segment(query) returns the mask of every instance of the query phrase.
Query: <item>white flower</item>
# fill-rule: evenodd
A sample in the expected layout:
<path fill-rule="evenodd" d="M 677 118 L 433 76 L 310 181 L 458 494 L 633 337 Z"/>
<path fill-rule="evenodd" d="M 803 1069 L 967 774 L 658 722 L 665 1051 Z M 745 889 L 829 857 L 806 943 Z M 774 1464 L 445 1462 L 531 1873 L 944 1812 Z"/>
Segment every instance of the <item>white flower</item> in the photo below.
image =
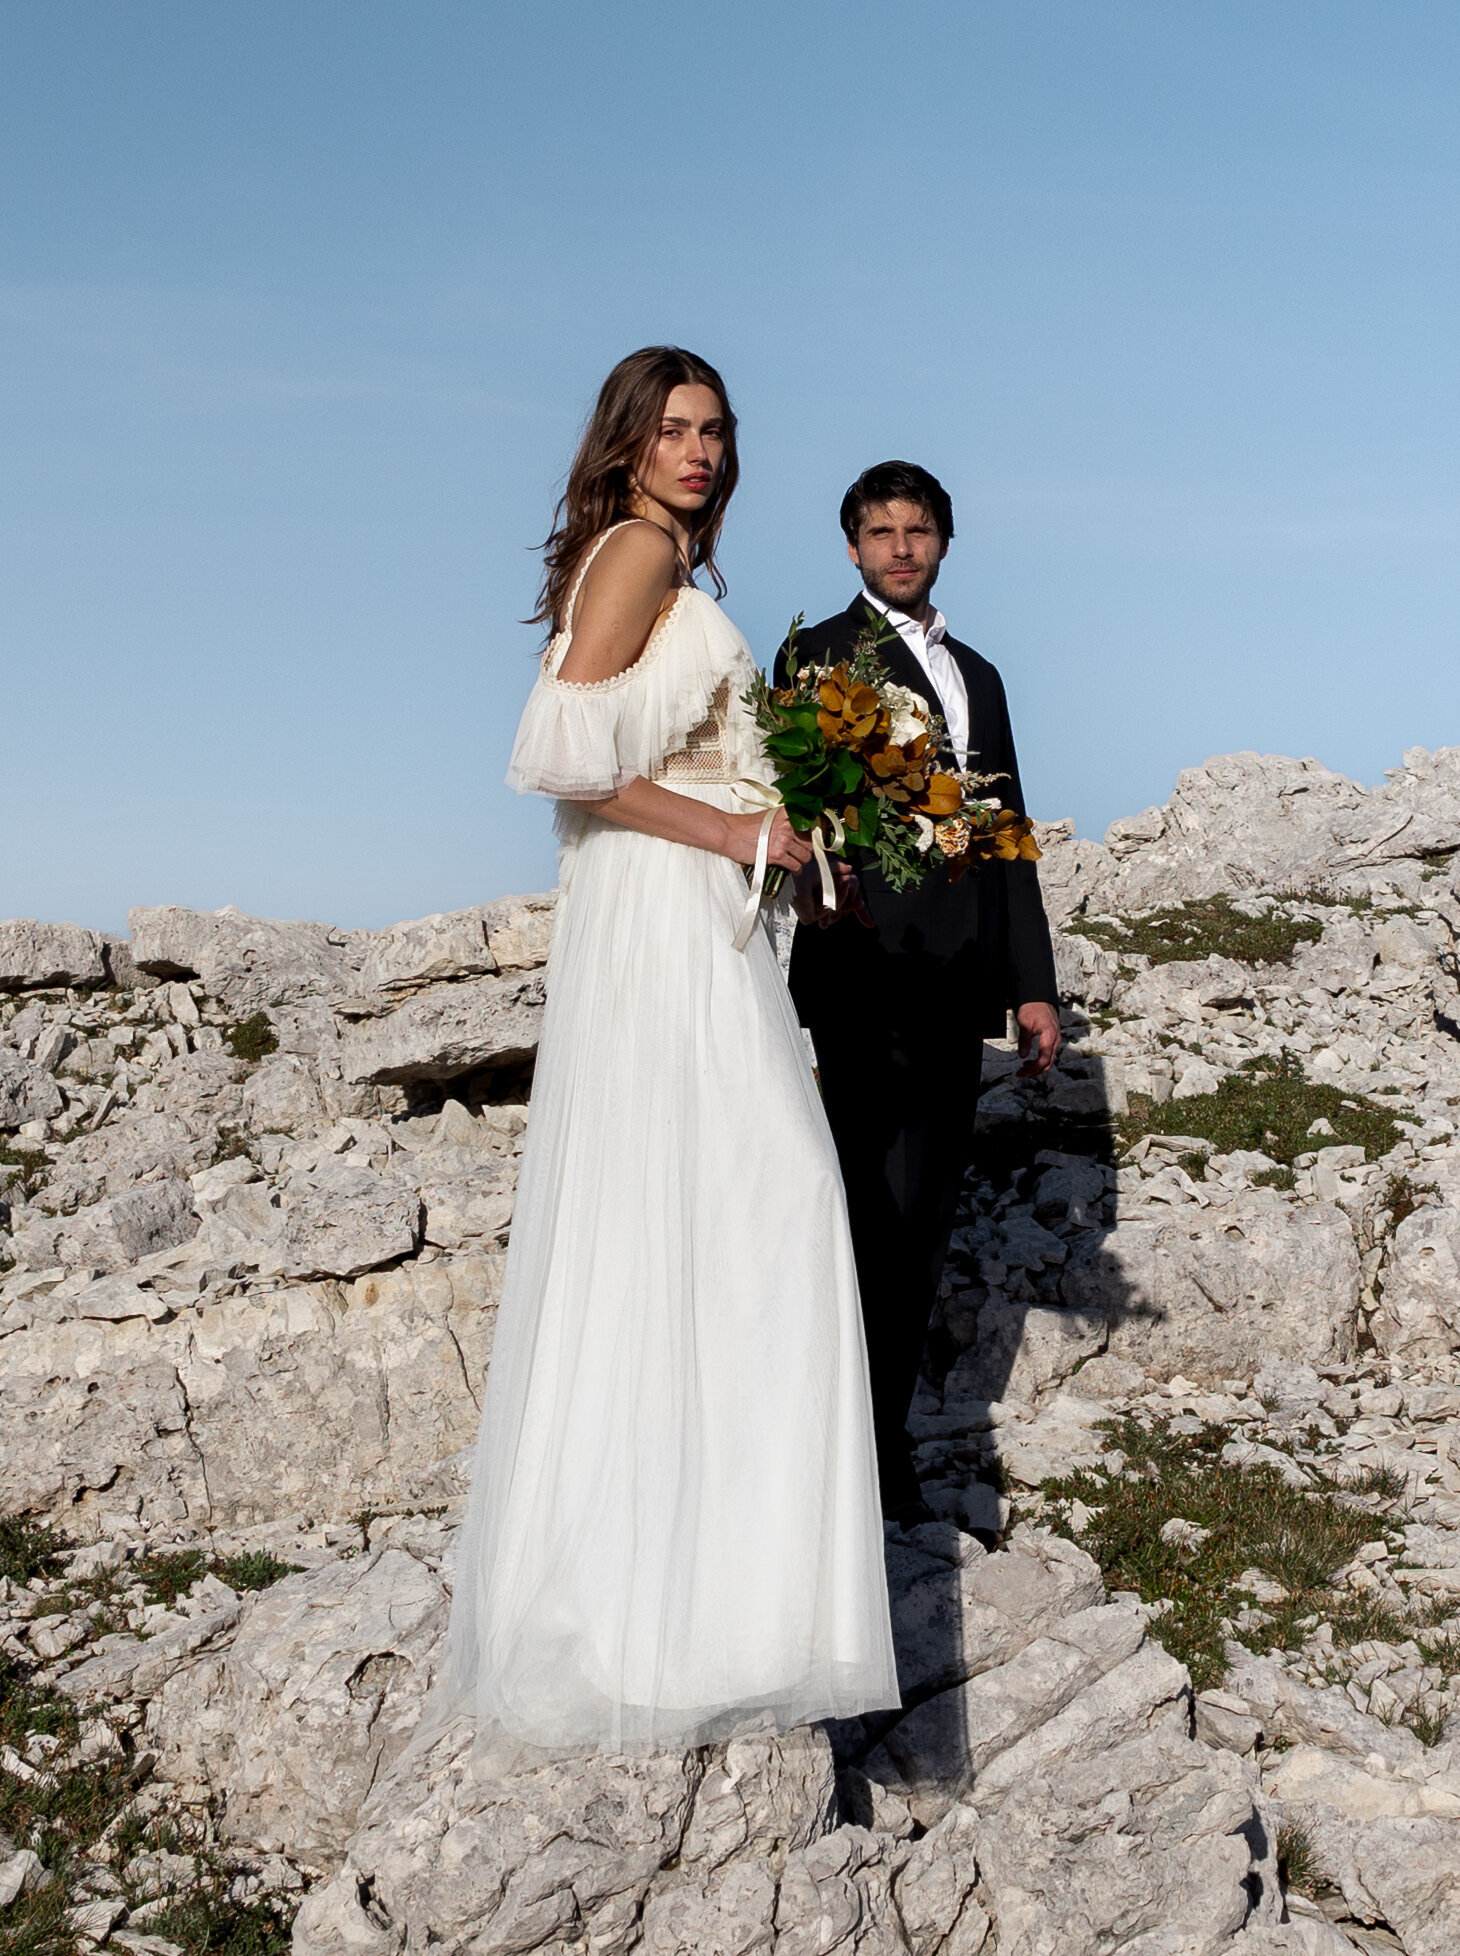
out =
<path fill-rule="evenodd" d="M 912 689 L 894 684 L 887 684 L 882 691 L 882 698 L 891 716 L 890 739 L 894 745 L 904 746 L 928 731 L 928 709 L 921 696 Z"/>
<path fill-rule="evenodd" d="M 917 830 L 918 839 L 917 844 L 920 854 L 927 854 L 935 838 L 935 826 L 929 819 L 914 811 L 911 818 Z"/>

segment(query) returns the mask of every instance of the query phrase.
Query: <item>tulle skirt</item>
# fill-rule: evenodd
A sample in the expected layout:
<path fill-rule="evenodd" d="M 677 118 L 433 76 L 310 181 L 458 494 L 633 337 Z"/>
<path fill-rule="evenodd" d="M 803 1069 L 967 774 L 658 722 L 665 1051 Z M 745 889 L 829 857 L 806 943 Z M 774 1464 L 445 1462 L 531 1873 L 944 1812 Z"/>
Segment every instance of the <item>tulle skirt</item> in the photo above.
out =
<path fill-rule="evenodd" d="M 670 1748 L 897 1705 L 863 1334 L 845 1204 L 832 1141 L 768 931 L 758 927 L 743 954 L 730 945 L 747 892 L 739 866 L 703 851 L 628 832 L 564 807 L 561 890 L 529 1129 L 456 1585 L 445 1696 L 474 1704 L 481 1734 L 554 1750 Z M 699 798 L 736 807 L 730 788 L 703 786 Z"/>

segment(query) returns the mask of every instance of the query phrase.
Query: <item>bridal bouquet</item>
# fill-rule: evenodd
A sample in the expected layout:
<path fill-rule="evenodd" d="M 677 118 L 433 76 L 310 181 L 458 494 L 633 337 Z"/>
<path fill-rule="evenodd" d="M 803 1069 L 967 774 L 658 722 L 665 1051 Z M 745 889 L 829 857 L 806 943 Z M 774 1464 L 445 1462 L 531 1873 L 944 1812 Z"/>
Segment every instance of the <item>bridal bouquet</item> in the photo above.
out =
<path fill-rule="evenodd" d="M 901 891 L 921 881 L 934 867 L 945 866 L 954 882 L 977 860 L 1039 859 L 1030 820 L 980 792 L 1004 777 L 938 766 L 939 751 L 946 751 L 946 728 L 918 693 L 893 683 L 877 651 L 890 627 L 881 619 L 859 635 L 848 658 L 831 667 L 799 663 L 796 644 L 801 615 L 787 633 L 788 684 L 773 688 L 762 674 L 746 696 L 776 775 L 776 792 L 794 829 L 810 837 L 822 875 L 823 900 L 829 909 L 835 902 L 825 852 L 845 854 L 847 844 L 869 850 L 892 889 Z"/>

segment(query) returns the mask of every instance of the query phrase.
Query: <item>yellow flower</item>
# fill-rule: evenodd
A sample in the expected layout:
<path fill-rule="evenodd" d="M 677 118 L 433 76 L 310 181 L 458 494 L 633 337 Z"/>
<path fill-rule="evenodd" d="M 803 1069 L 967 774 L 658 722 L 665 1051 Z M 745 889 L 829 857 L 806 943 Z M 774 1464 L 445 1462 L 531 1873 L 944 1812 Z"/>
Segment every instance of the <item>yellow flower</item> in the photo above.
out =
<path fill-rule="evenodd" d="M 886 734 L 889 719 L 874 688 L 854 683 L 845 664 L 840 664 L 824 675 L 818 690 L 821 706 L 817 723 L 824 738 L 830 745 L 841 746 L 857 751 L 875 734 Z"/>

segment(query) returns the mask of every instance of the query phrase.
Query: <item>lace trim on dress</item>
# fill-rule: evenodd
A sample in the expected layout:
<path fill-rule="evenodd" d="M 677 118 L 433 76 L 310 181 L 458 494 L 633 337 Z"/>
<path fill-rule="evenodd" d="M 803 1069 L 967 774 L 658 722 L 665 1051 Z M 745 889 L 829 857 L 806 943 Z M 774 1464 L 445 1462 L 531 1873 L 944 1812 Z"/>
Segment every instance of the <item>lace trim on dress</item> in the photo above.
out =
<path fill-rule="evenodd" d="M 639 657 L 619 673 L 599 681 L 576 682 L 559 678 L 555 669 L 566 655 L 572 632 L 568 627 L 553 641 L 545 655 L 540 678 L 545 685 L 559 691 L 586 694 L 601 694 L 624 686 L 654 663 L 663 640 L 685 600 L 696 587 L 686 584 L 680 588 L 673 605 L 654 629 Z"/>
<path fill-rule="evenodd" d="M 710 710 L 706 718 L 688 732 L 683 747 L 667 754 L 649 778 L 656 782 L 690 781 L 704 783 L 727 783 L 738 779 L 732 760 L 729 736 L 731 691 L 730 680 L 726 676 L 717 687 L 709 702 Z"/>

